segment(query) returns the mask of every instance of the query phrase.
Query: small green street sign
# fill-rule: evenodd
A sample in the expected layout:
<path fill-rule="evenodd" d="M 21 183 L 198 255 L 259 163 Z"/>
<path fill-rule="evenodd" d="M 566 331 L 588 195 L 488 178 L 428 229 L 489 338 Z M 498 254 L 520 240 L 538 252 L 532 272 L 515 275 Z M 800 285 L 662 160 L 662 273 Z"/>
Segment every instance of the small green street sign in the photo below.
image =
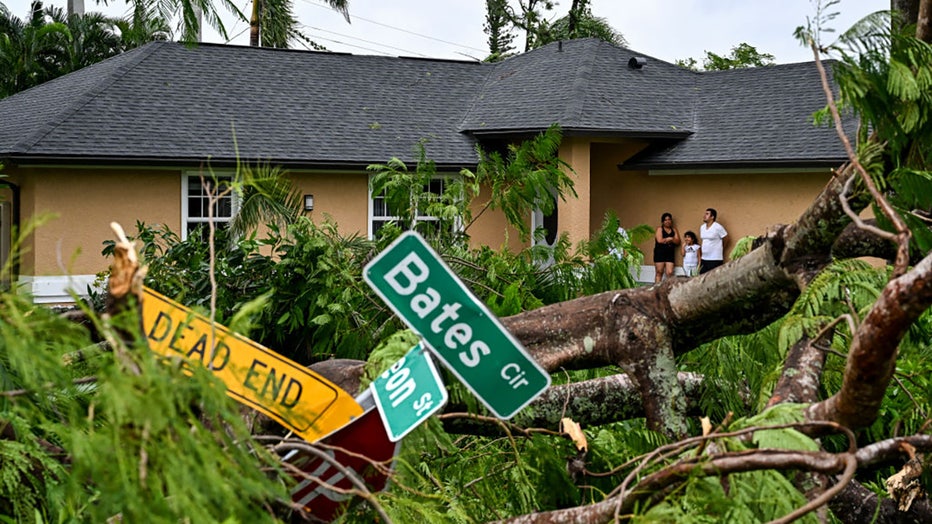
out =
<path fill-rule="evenodd" d="M 395 443 L 441 408 L 447 401 L 448 395 L 443 382 L 427 350 L 419 342 L 408 353 L 373 381 L 370 387 L 384 426 L 390 440 Z"/>
<path fill-rule="evenodd" d="M 417 233 L 409 231 L 403 234 L 364 268 L 364 277 L 369 284 L 410 328 L 418 334 L 433 352 L 477 397 L 498 418 L 509 419 L 550 386 L 550 377 L 501 323 L 465 286 Z"/>

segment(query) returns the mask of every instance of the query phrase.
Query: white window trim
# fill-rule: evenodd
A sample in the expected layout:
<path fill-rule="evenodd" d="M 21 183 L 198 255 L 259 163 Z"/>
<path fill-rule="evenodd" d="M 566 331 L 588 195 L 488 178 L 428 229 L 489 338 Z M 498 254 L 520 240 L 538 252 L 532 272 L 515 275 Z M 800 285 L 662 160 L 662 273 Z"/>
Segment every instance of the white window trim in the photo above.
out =
<path fill-rule="evenodd" d="M 376 219 L 387 222 L 392 220 L 399 221 L 400 217 L 396 216 L 384 215 L 375 216 L 374 211 L 374 200 L 372 180 L 375 175 L 369 175 L 368 192 L 367 230 L 367 238 L 372 239 L 374 238 L 373 224 Z M 418 213 L 414 221 L 418 222 L 439 221 L 439 218 L 431 215 L 422 215 Z M 453 174 L 437 174 L 431 179 L 442 179 L 445 181 L 455 181 L 459 175 Z M 461 218 L 457 218 L 452 226 L 457 230 L 462 228 Z"/>
<path fill-rule="evenodd" d="M 16 283 L 17 292 L 29 294 L 35 304 L 56 304 L 65 305 L 74 303 L 73 293 L 82 298 L 88 298 L 87 290 L 89 286 L 101 293 L 106 289 L 106 284 L 98 288 L 97 275 L 91 274 L 78 275 L 34 276 L 24 275 L 19 277 Z"/>
<path fill-rule="evenodd" d="M 559 238 L 559 231 L 556 231 L 554 237 L 554 241 L 551 245 L 545 242 L 539 242 L 534 235 L 538 228 L 543 227 L 545 222 L 545 218 L 542 211 L 538 206 L 532 211 L 531 222 L 531 228 L 532 236 L 531 241 L 533 246 L 543 245 L 549 248 L 553 248 Z M 551 197 L 554 201 L 554 212 L 558 213 L 559 201 L 556 190 L 551 188 L 550 193 Z"/>
<path fill-rule="evenodd" d="M 207 217 L 193 219 L 189 216 L 188 193 L 190 182 L 190 177 L 199 177 L 202 173 L 198 171 L 183 171 L 181 175 L 181 220 L 180 235 L 182 240 L 186 240 L 188 233 L 188 223 L 195 222 L 208 223 Z M 239 210 L 240 198 L 235 192 L 232 195 L 231 217 L 213 217 L 214 223 L 229 223 Z M 235 172 L 220 172 L 213 175 L 218 178 L 234 178 Z"/>

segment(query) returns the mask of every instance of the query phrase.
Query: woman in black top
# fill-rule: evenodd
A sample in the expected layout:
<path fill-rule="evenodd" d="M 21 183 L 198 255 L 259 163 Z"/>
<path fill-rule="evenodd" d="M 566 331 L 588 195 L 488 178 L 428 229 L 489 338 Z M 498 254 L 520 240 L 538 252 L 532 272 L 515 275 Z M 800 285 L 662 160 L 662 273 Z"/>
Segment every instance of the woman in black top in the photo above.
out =
<path fill-rule="evenodd" d="M 655 283 L 661 282 L 663 278 L 672 276 L 674 270 L 675 252 L 676 246 L 680 244 L 680 237 L 677 230 L 673 226 L 673 222 L 672 215 L 668 212 L 662 214 L 661 221 L 661 226 L 656 229 L 655 236 L 654 258 L 655 272 Z"/>

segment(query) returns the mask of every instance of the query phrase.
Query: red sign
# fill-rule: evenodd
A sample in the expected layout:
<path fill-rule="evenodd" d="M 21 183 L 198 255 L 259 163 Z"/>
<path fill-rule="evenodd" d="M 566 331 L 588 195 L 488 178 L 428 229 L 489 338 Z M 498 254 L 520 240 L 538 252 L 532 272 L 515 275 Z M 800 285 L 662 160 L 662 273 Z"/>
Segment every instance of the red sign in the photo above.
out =
<path fill-rule="evenodd" d="M 361 480 L 372 493 L 387 488 L 388 477 L 384 470 L 374 467 L 373 462 L 380 463 L 381 467 L 390 469 L 394 458 L 400 449 L 400 444 L 390 441 L 376 409 L 372 408 L 365 412 L 361 417 L 324 438 L 320 442 L 338 449 L 322 449 L 326 454 Z M 329 523 L 343 513 L 351 502 L 351 495 L 336 492 L 321 485 L 316 480 L 297 477 L 301 481 L 291 492 L 293 502 L 302 506 L 316 518 Z M 331 463 L 304 451 L 300 451 L 286 460 L 311 476 L 319 479 L 326 484 L 349 490 L 354 487 L 350 480 Z M 361 455 L 362 457 L 347 454 L 342 450 Z"/>

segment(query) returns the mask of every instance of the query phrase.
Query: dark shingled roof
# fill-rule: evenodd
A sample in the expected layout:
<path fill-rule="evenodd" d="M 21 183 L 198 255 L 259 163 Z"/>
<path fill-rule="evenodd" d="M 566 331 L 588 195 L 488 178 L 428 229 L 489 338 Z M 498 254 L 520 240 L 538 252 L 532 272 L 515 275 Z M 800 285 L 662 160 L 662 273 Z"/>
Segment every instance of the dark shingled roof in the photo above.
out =
<path fill-rule="evenodd" d="M 694 167 L 719 167 L 726 164 L 765 166 L 837 165 L 845 156 L 843 147 L 833 127 L 814 125 L 813 114 L 827 104 L 815 63 L 792 64 L 702 73 L 696 87 L 694 134 L 689 139 L 665 148 L 655 148 L 628 163 L 636 168 L 655 167 L 671 168 L 683 165 Z"/>
<path fill-rule="evenodd" d="M 810 63 L 718 72 L 697 73 L 593 38 L 551 44 L 497 64 L 457 61 L 355 55 L 202 44 L 194 48 L 163 42 L 149 44 L 0 101 L 0 157 L 19 163 L 69 163 L 139 165 L 193 165 L 209 158 L 217 164 L 257 159 L 292 167 L 358 168 L 397 157 L 408 162 L 416 160 L 416 143 L 425 139 L 427 155 L 442 168 L 475 165 L 475 141 L 539 131 L 559 122 L 565 133 L 598 137 L 639 137 L 652 139 L 655 144 L 624 167 L 694 167 L 732 165 L 815 165 L 842 160 L 844 153 L 832 129 L 809 124 L 810 115 L 825 104 L 814 64 Z M 628 66 L 635 56 L 647 60 L 640 69 Z"/>
<path fill-rule="evenodd" d="M 699 74 L 652 58 L 640 69 L 629 67 L 629 60 L 645 55 L 598 40 L 590 38 L 550 44 L 500 63 L 482 87 L 474 106 L 464 120 L 463 129 L 476 133 L 542 129 L 557 121 L 566 132 L 593 134 L 607 133 L 617 136 L 684 136 L 693 126 L 692 106 L 696 100 L 694 90 Z"/>

